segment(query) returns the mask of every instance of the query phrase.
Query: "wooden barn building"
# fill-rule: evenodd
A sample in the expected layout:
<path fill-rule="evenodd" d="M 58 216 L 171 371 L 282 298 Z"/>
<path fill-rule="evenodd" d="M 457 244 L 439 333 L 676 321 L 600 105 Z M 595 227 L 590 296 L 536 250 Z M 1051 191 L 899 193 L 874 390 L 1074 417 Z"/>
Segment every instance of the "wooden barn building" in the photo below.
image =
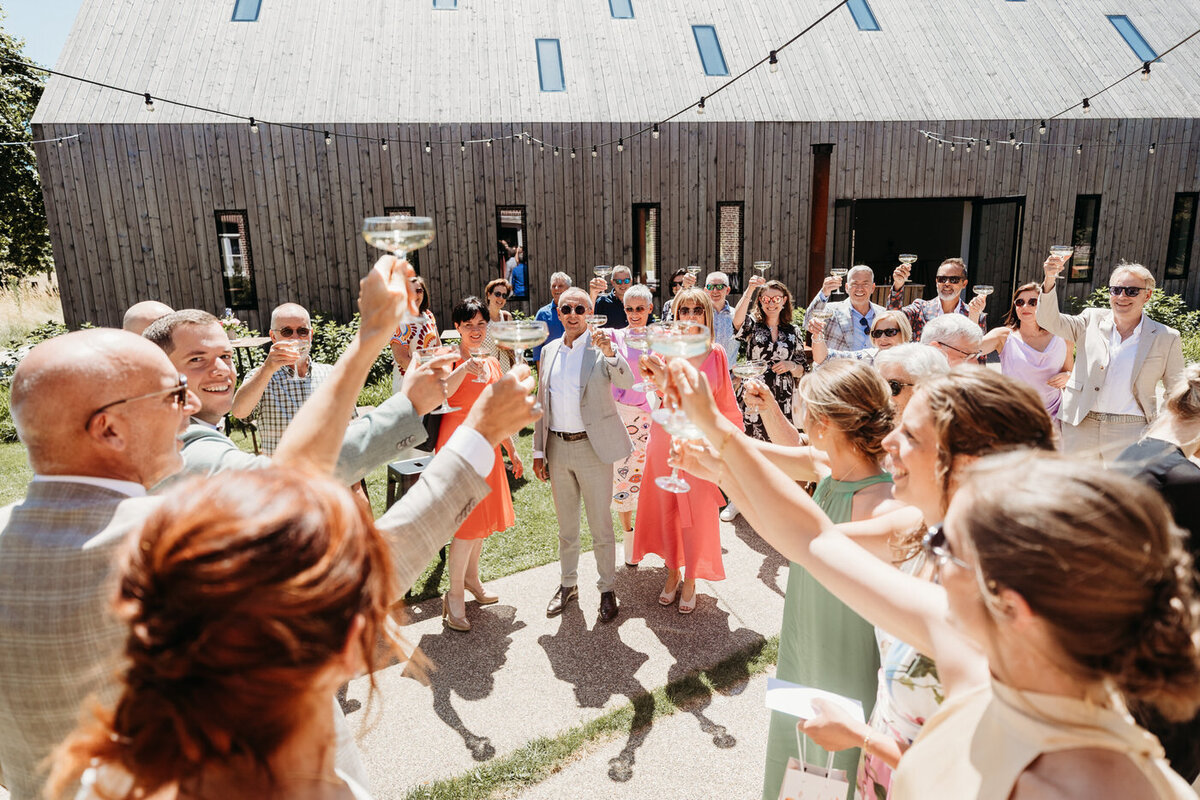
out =
<path fill-rule="evenodd" d="M 353 313 L 357 281 L 377 254 L 358 235 L 363 216 L 410 212 L 435 218 L 437 239 L 417 256 L 439 316 L 502 270 L 501 238 L 524 246 L 531 290 L 526 312 L 545 302 L 548 276 L 561 269 L 582 283 L 596 264 L 626 263 L 648 282 L 690 263 L 727 270 L 743 282 L 754 260 L 769 260 L 804 304 L 829 268 L 867 262 L 884 283 L 901 251 L 920 254 L 914 281 L 925 283 L 942 257 L 964 256 L 975 280 L 997 286 L 992 306 L 1004 306 L 1013 284 L 1036 276 L 1051 243 L 1077 245 L 1068 293 L 1081 297 L 1103 283 L 1118 259 L 1144 262 L 1167 289 L 1200 302 L 1200 277 L 1191 272 L 1200 187 L 1200 37 L 1165 52 L 1200 26 L 1199 0 L 853 0 L 838 8 L 834 0 L 249 0 L 84 0 L 56 70 L 136 91 L 135 95 L 52 76 L 34 119 L 35 139 L 83 135 L 37 151 L 67 321 L 115 324 L 128 304 L 151 297 L 177 307 L 232 308 L 261 330 L 273 305 L 290 300 L 345 320 Z M 779 53 L 775 71 L 766 63 L 714 96 L 712 92 L 832 10 L 828 17 Z M 1147 82 L 1134 76 L 1102 94 L 1099 90 L 1158 56 Z M 921 132 L 934 131 L 949 143 L 940 147 Z"/>

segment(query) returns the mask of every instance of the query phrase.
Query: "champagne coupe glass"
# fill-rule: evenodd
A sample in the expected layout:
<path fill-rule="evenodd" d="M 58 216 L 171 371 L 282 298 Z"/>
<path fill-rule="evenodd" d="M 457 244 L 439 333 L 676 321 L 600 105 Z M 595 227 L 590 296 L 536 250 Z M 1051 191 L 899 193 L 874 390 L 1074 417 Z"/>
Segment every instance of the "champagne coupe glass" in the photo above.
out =
<path fill-rule="evenodd" d="M 606 265 L 598 265 L 593 268 L 593 272 L 595 276 L 604 279 L 607 283 L 613 271 L 613 267 Z"/>
<path fill-rule="evenodd" d="M 973 293 L 978 296 L 986 297 L 994 292 L 994 287 L 990 285 L 982 285 L 978 284 L 973 287 Z"/>
<path fill-rule="evenodd" d="M 649 350 L 648 332 L 644 327 L 627 329 L 624 334 L 624 341 L 626 349 L 639 354 L 636 361 L 640 361 L 640 353 Z M 652 382 L 645 380 L 641 380 L 632 386 L 632 391 L 649 392 L 655 388 Z M 630 365 L 638 370 L 637 363 Z"/>
<path fill-rule="evenodd" d="M 434 360 L 439 357 L 459 354 L 459 350 L 456 346 L 450 345 L 439 345 L 415 350 L 414 355 L 418 363 L 427 363 Z M 459 408 L 449 406 L 445 395 L 441 406 L 428 413 L 435 414 L 444 414 L 460 410 Z"/>
<path fill-rule="evenodd" d="M 434 238 L 435 232 L 433 218 L 410 216 L 365 217 L 362 228 L 362 236 L 369 245 L 390 252 L 399 260 L 406 260 L 407 252 L 429 245 Z M 400 324 L 410 324 L 423 321 L 421 317 L 407 307 L 400 320 Z"/>
<path fill-rule="evenodd" d="M 597 329 L 604 326 L 607 322 L 607 316 L 600 314 L 590 314 L 585 317 L 585 321 L 588 326 L 590 331 L 594 334 Z"/>
<path fill-rule="evenodd" d="M 470 349 L 470 355 L 471 359 L 478 367 L 482 368 L 485 364 L 485 360 L 489 355 L 489 349 L 483 346 Z M 474 375 L 474 382 L 484 384 L 488 382 L 486 378 L 481 374 Z"/>
<path fill-rule="evenodd" d="M 833 312 L 827 309 L 823 308 L 813 312 L 811 316 L 812 320 L 822 323 L 822 328 L 820 333 L 813 337 L 825 342 L 825 328 L 833 316 Z"/>
<path fill-rule="evenodd" d="M 650 326 L 647 330 L 650 350 L 669 360 L 673 358 L 688 358 L 705 354 L 710 346 L 710 332 L 706 326 L 692 322 L 673 321 Z M 674 437 L 679 439 L 700 438 L 704 435 L 690 422 L 682 411 L 663 407 L 652 414 L 652 418 Z M 690 491 L 690 486 L 678 474 L 678 469 L 674 467 L 670 475 L 656 478 L 656 485 L 669 492 L 680 493 Z"/>
<path fill-rule="evenodd" d="M 1064 267 L 1064 271 L 1059 273 L 1056 278 L 1064 275 L 1067 260 L 1069 260 L 1073 254 L 1074 249 L 1074 245 L 1052 245 L 1050 248 L 1051 257 L 1061 259 Z"/>
<path fill-rule="evenodd" d="M 498 344 L 514 351 L 514 364 L 525 363 L 525 349 L 541 345 L 548 337 L 548 324 L 542 321 L 532 320 L 509 320 L 493 322 L 489 325 L 489 332 Z"/>
<path fill-rule="evenodd" d="M 736 364 L 732 370 L 733 374 L 747 383 L 762 377 L 767 372 L 767 364 L 765 360 L 748 360 Z M 759 411 L 752 409 L 747 409 L 746 416 L 747 420 L 751 422 L 757 422 L 759 419 Z"/>
<path fill-rule="evenodd" d="M 911 267 L 918 259 L 917 254 L 900 254 L 899 259 L 900 263 Z M 905 277 L 905 282 L 907 282 L 909 278 Z"/>
<path fill-rule="evenodd" d="M 697 265 L 690 265 L 686 267 L 687 273 L 694 279 L 698 281 L 700 272 L 701 272 L 701 267 Z"/>
<path fill-rule="evenodd" d="M 839 288 L 832 294 L 841 295 L 846 294 L 844 287 L 844 280 L 849 270 L 846 268 L 833 268 L 831 271 L 831 275 L 839 280 Z"/>
<path fill-rule="evenodd" d="M 753 263 L 753 268 L 758 271 L 759 276 L 765 278 L 765 274 L 771 267 L 771 261 L 758 261 Z"/>

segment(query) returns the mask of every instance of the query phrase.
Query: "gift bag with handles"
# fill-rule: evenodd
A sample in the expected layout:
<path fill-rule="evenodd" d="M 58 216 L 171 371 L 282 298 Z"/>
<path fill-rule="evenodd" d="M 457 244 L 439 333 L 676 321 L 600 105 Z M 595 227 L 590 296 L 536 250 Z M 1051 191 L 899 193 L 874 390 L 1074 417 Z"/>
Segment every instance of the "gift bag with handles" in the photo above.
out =
<path fill-rule="evenodd" d="M 834 753 L 830 752 L 825 766 L 821 767 L 807 764 L 804 758 L 804 741 L 807 737 L 803 733 L 801 720 L 796 727 L 798 751 L 801 755 L 800 759 L 790 758 L 782 781 L 779 800 L 843 800 L 847 797 L 849 785 L 845 771 L 832 768 Z"/>

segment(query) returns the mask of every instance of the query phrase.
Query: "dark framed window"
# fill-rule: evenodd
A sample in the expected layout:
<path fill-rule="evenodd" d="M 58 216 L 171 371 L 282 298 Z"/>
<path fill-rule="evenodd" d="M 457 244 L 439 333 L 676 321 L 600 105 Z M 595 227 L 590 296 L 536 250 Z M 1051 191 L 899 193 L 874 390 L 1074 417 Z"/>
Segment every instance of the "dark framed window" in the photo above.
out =
<path fill-rule="evenodd" d="M 257 309 L 257 300 L 248 232 L 247 211 L 215 211 L 215 218 L 223 287 L 226 306 L 232 309 Z"/>
<path fill-rule="evenodd" d="M 398 207 L 385 207 L 384 212 L 384 216 L 398 216 L 405 217 L 416 216 L 416 212 L 415 207 L 403 206 Z M 406 258 L 419 276 L 420 273 L 420 249 L 406 252 Z"/>
<path fill-rule="evenodd" d="M 457 9 L 457 0 L 433 0 L 433 8 L 436 10 L 453 10 Z"/>
<path fill-rule="evenodd" d="M 498 206 L 496 210 L 496 220 L 498 236 L 497 251 L 499 262 L 499 276 L 507 279 L 513 285 L 512 300 L 528 300 L 528 255 L 526 251 L 526 236 L 527 226 L 525 206 Z"/>
<path fill-rule="evenodd" d="M 541 91 L 548 92 L 565 91 L 565 78 L 561 54 L 559 39 L 536 39 L 536 50 L 538 65 L 539 80 Z"/>
<path fill-rule="evenodd" d="M 849 0 L 847 6 L 859 31 L 881 31 L 880 26 L 869 5 L 867 0 Z"/>
<path fill-rule="evenodd" d="M 743 284 L 743 234 L 744 202 L 718 202 L 717 207 L 717 241 L 718 269 L 729 276 L 732 294 L 741 294 Z"/>
<path fill-rule="evenodd" d="M 621 19 L 630 19 L 634 18 L 634 13 L 632 5 L 632 0 L 609 0 L 611 17 Z"/>
<path fill-rule="evenodd" d="M 1067 265 L 1069 282 L 1092 282 L 1093 276 L 1101 196 L 1097 195 L 1077 195 L 1072 236 L 1073 254 Z"/>
<path fill-rule="evenodd" d="M 729 72 L 717 34 L 714 27 L 710 25 L 693 25 L 692 28 L 705 74 L 709 76 L 728 76 Z"/>
<path fill-rule="evenodd" d="M 262 0 L 235 0 L 235 7 L 233 12 L 232 21 L 244 21 L 248 22 L 257 21 L 260 11 Z"/>
<path fill-rule="evenodd" d="M 1153 49 L 1128 17 L 1124 15 L 1107 15 L 1107 19 L 1113 24 L 1140 61 L 1155 61 L 1159 58 L 1157 52 Z"/>
<path fill-rule="evenodd" d="M 660 277 L 660 203 L 638 203 L 633 205 L 633 229 L 634 254 L 633 263 L 634 279 L 650 286 L 653 290 L 657 287 Z"/>
<path fill-rule="evenodd" d="M 1196 222 L 1197 206 L 1200 201 L 1200 193 L 1176 193 L 1174 200 L 1166 260 L 1165 279 L 1181 279 L 1188 276 Z"/>

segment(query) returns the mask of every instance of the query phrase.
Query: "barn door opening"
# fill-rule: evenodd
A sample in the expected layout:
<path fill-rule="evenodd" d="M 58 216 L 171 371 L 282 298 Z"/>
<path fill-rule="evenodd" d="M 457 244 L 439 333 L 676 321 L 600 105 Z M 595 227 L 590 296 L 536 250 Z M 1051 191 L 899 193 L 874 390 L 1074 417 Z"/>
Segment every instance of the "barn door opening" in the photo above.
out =
<path fill-rule="evenodd" d="M 969 249 L 968 270 L 970 285 L 985 284 L 995 287 L 987 306 L 990 320 L 989 327 L 998 322 L 1009 306 L 1013 291 L 1019 283 L 1019 259 L 1025 198 L 1021 197 L 978 199 L 973 204 L 971 240 Z"/>

